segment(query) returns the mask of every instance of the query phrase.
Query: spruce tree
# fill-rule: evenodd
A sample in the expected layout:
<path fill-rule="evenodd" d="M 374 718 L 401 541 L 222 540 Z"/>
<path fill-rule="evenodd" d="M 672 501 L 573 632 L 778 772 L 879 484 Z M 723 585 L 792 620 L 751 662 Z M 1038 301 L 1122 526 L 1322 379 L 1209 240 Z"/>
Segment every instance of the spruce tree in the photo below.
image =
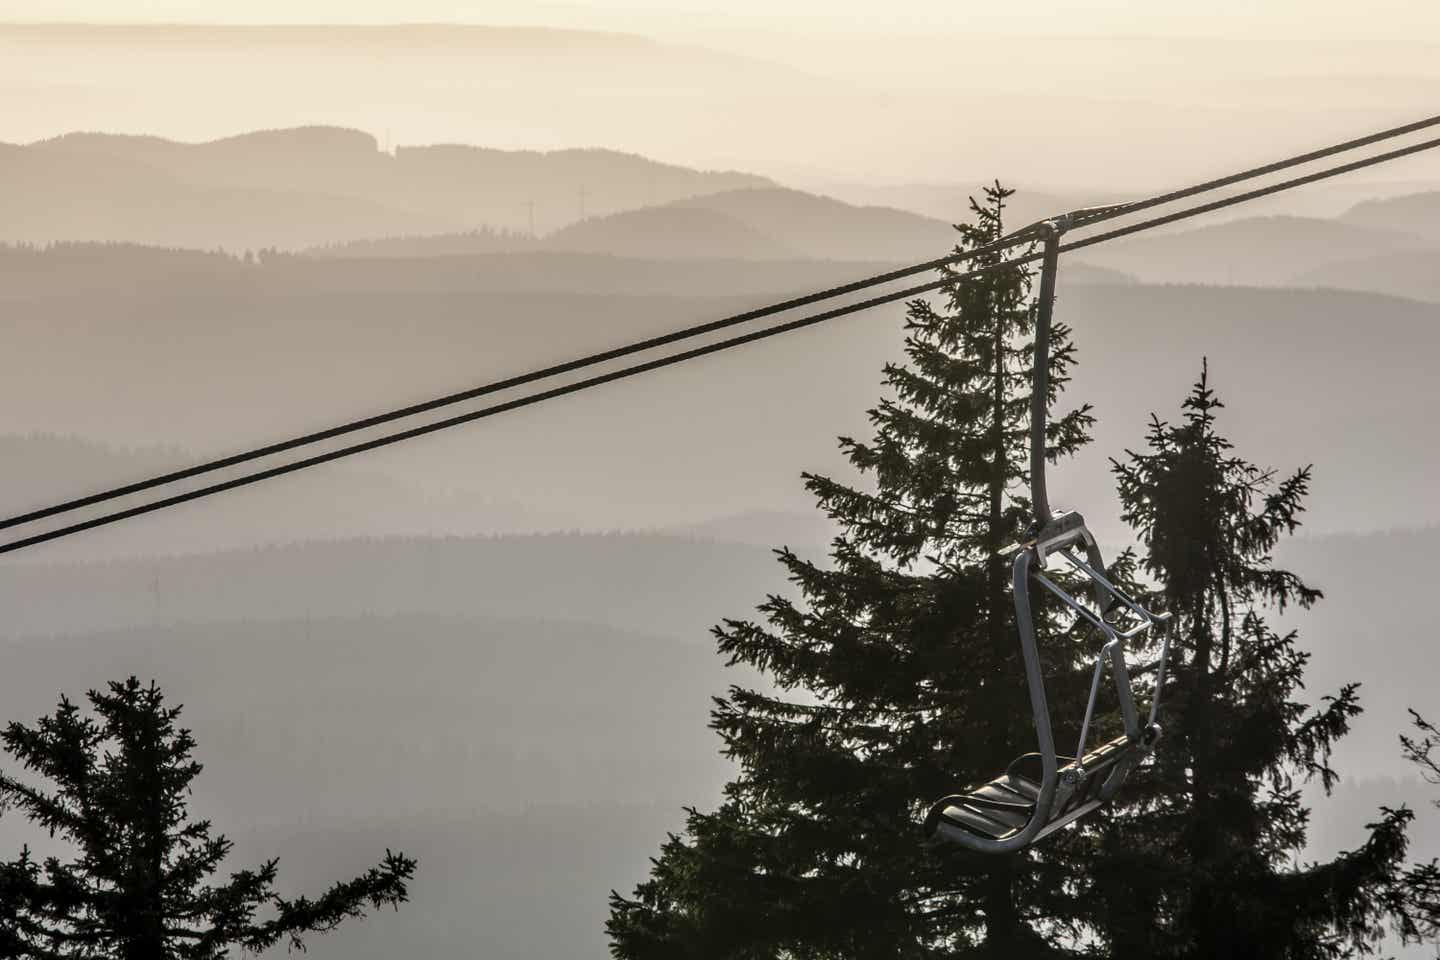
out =
<path fill-rule="evenodd" d="M 232 850 L 230 841 L 187 813 L 188 789 L 203 767 L 193 759 L 194 738 L 176 723 L 181 709 L 165 706 L 160 689 L 133 679 L 87 694 L 96 717 L 87 716 L 70 700 L 62 698 L 55 713 L 30 726 L 12 722 L 0 736 L 4 748 L 28 770 L 54 783 L 51 790 L 0 771 L 0 812 L 16 809 L 42 828 L 75 846 L 75 858 L 37 860 L 27 847 L 12 861 L 0 863 L 0 959 L 57 960 L 64 958 L 114 958 L 118 960 L 213 960 L 237 948 L 257 952 L 281 943 L 303 949 L 305 934 L 328 931 L 369 909 L 404 903 L 416 862 L 389 850 L 381 863 L 354 880 L 338 883 L 317 898 L 284 898 L 273 891 L 279 861 L 269 860 L 256 869 L 243 869 L 218 882 L 209 881 Z"/>
<path fill-rule="evenodd" d="M 841 450 L 865 482 L 856 486 L 807 472 L 804 485 L 840 530 L 825 565 L 784 548 L 775 552 L 801 600 L 772 595 L 759 608 L 760 620 L 727 620 L 713 631 L 727 661 L 756 668 L 774 685 L 770 691 L 735 686 L 715 702 L 711 724 L 739 769 L 717 811 L 689 810 L 685 834 L 669 838 L 633 898 L 612 893 L 611 952 L 622 960 L 681 960 L 685 958 L 884 958 L 1043 955 L 1071 932 L 1078 918 L 1065 865 L 1052 845 L 1015 856 L 984 858 L 954 847 L 926 845 L 918 822 L 929 802 L 977 780 L 988 780 L 1035 743 L 1009 588 L 1010 565 L 1000 553 L 1031 521 L 1025 496 L 1033 314 L 1030 271 L 1015 266 L 961 281 L 952 272 L 940 310 L 923 300 L 908 304 L 904 363 L 884 367 L 885 398 L 869 414 L 874 433 L 868 442 L 841 437 Z M 1043 607 L 1046 666 L 1077 701 L 1056 697 L 1055 713 L 1079 718 L 1087 682 L 1074 674 L 1084 638 L 1050 635 L 1052 612 Z M 971 250 L 1003 235 L 1007 190 L 996 183 L 960 230 L 959 250 Z M 1085 406 L 1053 418 L 1047 440 L 1052 460 L 1070 454 L 1085 441 L 1091 415 Z M 1049 400 L 1054 405 L 1074 355 L 1067 328 L 1052 329 Z M 998 262 L 992 254 L 964 267 Z"/>
<path fill-rule="evenodd" d="M 1408 871 L 1395 892 L 1400 930 L 1407 941 L 1428 942 L 1440 946 L 1440 860 L 1433 859 L 1427 863 L 1417 864 Z M 1418 768 L 1422 778 L 1432 785 L 1440 786 L 1440 728 L 1416 711 L 1410 710 L 1415 735 L 1402 734 L 1400 739 L 1404 757 Z M 1440 810 L 1440 798 L 1431 802 L 1435 810 Z"/>
<path fill-rule="evenodd" d="M 1311 478 L 1308 466 L 1281 478 L 1237 456 L 1216 425 L 1222 404 L 1210 386 L 1207 368 L 1183 404 L 1183 420 L 1175 426 L 1152 417 L 1145 449 L 1113 463 L 1126 518 L 1140 534 L 1145 548 L 1141 565 L 1174 616 L 1171 670 L 1162 722 L 1165 734 L 1152 763 L 1137 772 L 1108 815 L 1092 820 L 1090 861 L 1084 871 L 1096 929 L 1114 957 L 1334 958 L 1367 951 L 1384 932 L 1388 891 L 1402 866 L 1409 812 L 1382 810 L 1363 845 L 1328 862 L 1298 864 L 1309 816 L 1298 785 L 1314 778 L 1328 791 L 1338 775 L 1329 763 L 1331 748 L 1361 709 L 1355 683 L 1309 707 L 1298 699 L 1308 658 L 1295 631 L 1280 633 L 1266 620 L 1271 613 L 1315 604 L 1323 594 L 1271 560 L 1276 543 L 1297 529 Z"/>

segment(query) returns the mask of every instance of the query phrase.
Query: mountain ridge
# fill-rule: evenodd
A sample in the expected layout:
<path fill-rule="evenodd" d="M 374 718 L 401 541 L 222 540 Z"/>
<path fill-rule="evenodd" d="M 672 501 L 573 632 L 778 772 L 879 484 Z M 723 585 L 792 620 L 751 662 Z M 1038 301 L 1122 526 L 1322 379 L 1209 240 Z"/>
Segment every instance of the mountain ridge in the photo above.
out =
<path fill-rule="evenodd" d="M 1332 219 L 1277 214 L 1242 218 L 1221 223 L 1115 241 L 1079 254 L 1084 262 L 1129 273 L 1148 283 L 1214 284 L 1230 286 L 1286 286 L 1338 260 L 1366 254 L 1414 251 L 1427 246 L 1420 234 Z"/>
<path fill-rule="evenodd" d="M 1401 229 L 1419 232 L 1435 243 L 1440 243 L 1440 190 L 1433 190 L 1393 197 L 1374 199 L 1360 202 L 1341 215 L 1342 220 L 1359 225 L 1388 229 Z"/>
<path fill-rule="evenodd" d="M 14 242 L 121 241 L 225 249 L 299 248 L 393 234 L 435 234 L 482 228 L 552 230 L 590 214 L 604 214 L 726 189 L 775 185 L 768 178 L 733 170 L 703 170 L 654 160 L 636 153 L 600 148 L 571 148 L 543 151 L 446 144 L 398 147 L 393 153 L 381 151 L 374 135 L 347 127 L 317 125 L 252 131 L 222 138 L 192 141 L 82 131 L 23 144 L 0 144 L 0 201 L 10 208 L 0 238 Z"/>

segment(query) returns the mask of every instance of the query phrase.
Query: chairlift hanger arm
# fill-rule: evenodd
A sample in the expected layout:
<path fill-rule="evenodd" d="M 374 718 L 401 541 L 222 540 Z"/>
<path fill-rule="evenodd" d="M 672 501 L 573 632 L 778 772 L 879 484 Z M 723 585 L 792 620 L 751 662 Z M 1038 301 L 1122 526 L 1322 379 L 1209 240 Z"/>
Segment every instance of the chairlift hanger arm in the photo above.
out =
<path fill-rule="evenodd" d="M 1032 508 L 1039 530 L 1049 527 L 1052 520 L 1045 475 L 1047 452 L 1046 424 L 1049 393 L 1048 371 L 1051 322 L 1055 297 L 1061 236 L 1069 228 L 1069 217 L 1063 217 L 1042 222 L 1037 228 L 1043 244 L 1042 274 L 1034 328 L 1034 338 L 1032 376 L 1030 450 L 1030 477 Z"/>

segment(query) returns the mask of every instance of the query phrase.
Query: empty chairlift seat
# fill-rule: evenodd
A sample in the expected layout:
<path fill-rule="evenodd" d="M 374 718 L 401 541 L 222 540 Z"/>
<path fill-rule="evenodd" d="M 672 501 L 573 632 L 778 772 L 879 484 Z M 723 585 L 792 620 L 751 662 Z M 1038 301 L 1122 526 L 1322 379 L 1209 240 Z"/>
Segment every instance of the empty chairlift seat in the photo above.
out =
<path fill-rule="evenodd" d="M 1019 757 L 998 777 L 933 803 L 923 825 L 930 838 L 953 842 L 981 852 L 1011 852 L 1038 841 L 1112 799 L 1131 771 L 1152 751 L 1161 734 L 1157 713 L 1168 653 L 1168 635 L 1163 632 L 1154 691 L 1147 720 L 1142 723 L 1137 712 L 1125 653 L 1126 641 L 1166 624 L 1169 614 L 1153 614 L 1106 578 L 1095 541 L 1078 513 L 1059 514 L 1033 540 L 1015 547 L 1013 586 L 1019 632 L 1039 750 Z M 1028 589 L 1033 570 L 1033 577 L 1106 640 L 1095 661 L 1076 757 L 1056 753 Z M 1099 690 L 1107 665 L 1117 694 L 1125 733 L 1087 752 L 1086 747 Z M 1045 568 L 1057 558 L 1062 559 L 1080 580 L 1093 588 L 1094 600 L 1088 602 L 1064 587 Z M 1083 547 L 1087 559 L 1078 556 L 1075 547 Z"/>
<path fill-rule="evenodd" d="M 1070 757 L 1056 758 L 1066 764 L 1058 770 L 1059 785 L 1047 811 L 1038 814 L 1037 805 L 1042 796 L 1044 777 L 1041 754 L 1031 752 L 1014 760 L 1003 775 L 968 792 L 944 797 L 931 806 L 925 822 L 926 833 L 933 837 L 961 842 L 956 833 L 998 842 L 1023 833 L 1038 815 L 1041 822 L 1029 842 L 1036 842 L 1106 802 L 1115 794 L 1129 773 L 1150 748 L 1121 736 L 1086 754 L 1079 765 Z"/>
<path fill-rule="evenodd" d="M 1164 681 L 1169 634 L 1163 627 L 1170 615 L 1152 613 L 1109 580 L 1097 545 L 1079 513 L 1051 513 L 1045 479 L 1050 334 L 1061 234 L 1072 225 L 1082 224 L 1098 211 L 1083 211 L 1027 227 L 1015 236 L 1043 241 L 1044 253 L 1032 354 L 1030 452 L 1031 506 L 1035 520 L 1024 542 L 1013 546 L 1013 600 L 1038 749 L 1015 760 L 1001 776 L 938 800 L 930 809 L 923 826 L 930 839 L 952 842 L 981 853 L 1015 852 L 1065 826 L 1112 798 L 1134 767 L 1152 751 L 1160 736 L 1157 712 Z M 1074 756 L 1060 757 L 1055 747 L 1030 598 L 1032 577 L 1104 641 L 1095 661 L 1087 706 Z M 1136 709 L 1125 653 L 1127 641 L 1158 628 L 1161 642 L 1148 720 L 1142 725 Z M 1124 735 L 1088 751 L 1089 729 L 1107 662 L 1119 702 Z M 1059 560 L 1085 589 L 1072 593 L 1055 574 Z"/>

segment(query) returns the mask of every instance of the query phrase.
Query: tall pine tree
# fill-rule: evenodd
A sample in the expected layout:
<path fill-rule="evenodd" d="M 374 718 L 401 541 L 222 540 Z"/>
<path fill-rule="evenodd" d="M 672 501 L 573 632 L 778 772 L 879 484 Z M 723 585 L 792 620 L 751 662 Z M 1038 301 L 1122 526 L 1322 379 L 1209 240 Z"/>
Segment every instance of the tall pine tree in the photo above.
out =
<path fill-rule="evenodd" d="M 187 809 L 190 785 L 203 768 L 193 758 L 194 738 L 176 724 L 181 710 L 166 706 L 156 685 L 142 686 L 134 677 L 87 695 L 96 717 L 86 716 L 74 703 L 63 697 L 55 713 L 30 726 L 15 722 L 0 733 L 0 743 L 25 769 L 51 783 L 43 785 L 0 771 L 0 812 L 15 810 L 76 848 L 73 859 L 36 859 L 26 847 L 15 860 L 0 863 L 0 960 L 90 960 L 220 960 L 237 948 L 257 953 L 281 943 L 303 949 L 307 934 L 326 932 L 370 910 L 405 902 L 416 861 L 394 852 L 359 877 L 335 884 L 318 897 L 284 898 L 274 891 L 278 860 L 212 880 L 233 847 L 224 836 L 212 835 L 210 821 L 191 819 Z"/>
<path fill-rule="evenodd" d="M 728 620 L 714 630 L 722 654 L 766 674 L 776 692 L 734 687 L 713 709 L 712 724 L 739 770 L 715 812 L 688 811 L 686 835 L 671 837 L 633 898 L 612 894 L 611 949 L 620 960 L 679 960 L 691 958 L 882 958 L 1043 955 L 1079 921 L 1072 882 L 1054 845 L 1011 857 L 984 858 L 953 847 L 927 846 L 918 823 L 927 803 L 970 782 L 991 778 L 1035 743 L 1015 629 L 1007 560 L 999 553 L 1031 520 L 1025 496 L 1033 304 L 1029 270 L 1010 268 L 963 281 L 951 276 L 944 310 L 920 300 L 909 304 L 905 364 L 885 367 L 886 398 L 869 414 L 875 433 L 869 442 L 841 438 L 843 452 L 867 483 L 861 487 L 806 473 L 806 487 L 841 530 L 825 566 L 784 549 L 776 552 L 802 601 L 772 595 L 760 608 L 762 621 Z M 1048 636 L 1045 663 L 1075 699 L 1056 698 L 1055 713 L 1079 718 L 1087 684 L 1074 673 L 1082 649 L 1093 654 L 1093 640 Z M 960 251 L 973 249 L 1001 237 L 1008 190 L 994 185 L 961 231 Z M 1084 442 L 1091 417 L 1084 407 L 1052 419 L 1048 440 L 1052 459 L 1070 454 Z M 1056 324 L 1052 335 L 1049 402 L 1054 403 L 1074 356 L 1066 327 Z"/>
<path fill-rule="evenodd" d="M 1172 666 L 1157 760 L 1136 773 L 1108 817 L 1097 818 L 1086 876 L 1097 930 L 1114 957 L 1333 958 L 1366 951 L 1385 930 L 1386 895 L 1402 868 L 1409 812 L 1384 810 L 1363 845 L 1328 862 L 1299 865 L 1309 814 L 1298 785 L 1314 778 L 1328 791 L 1337 776 L 1329 762 L 1331 748 L 1360 710 L 1356 685 L 1347 685 L 1312 708 L 1298 700 L 1308 654 L 1299 649 L 1296 632 L 1278 633 L 1265 619 L 1270 612 L 1317 603 L 1322 593 L 1271 561 L 1275 544 L 1297 528 L 1310 480 L 1309 467 L 1281 479 L 1237 456 L 1216 427 L 1221 407 L 1205 371 L 1183 404 L 1183 421 L 1176 426 L 1152 418 L 1146 449 L 1114 464 L 1126 519 L 1139 531 L 1146 549 L 1142 562 L 1175 617 Z"/>

